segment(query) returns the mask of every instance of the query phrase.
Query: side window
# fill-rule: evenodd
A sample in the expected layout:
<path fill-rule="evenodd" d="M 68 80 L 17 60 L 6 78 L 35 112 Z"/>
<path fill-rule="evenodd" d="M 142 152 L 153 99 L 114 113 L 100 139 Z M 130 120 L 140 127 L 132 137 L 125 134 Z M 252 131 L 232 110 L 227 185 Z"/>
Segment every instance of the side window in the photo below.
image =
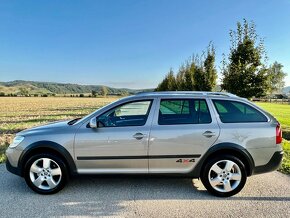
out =
<path fill-rule="evenodd" d="M 208 107 L 205 100 L 195 99 L 181 99 L 175 100 L 167 99 L 163 99 L 160 103 L 158 122 L 159 125 L 166 125 L 189 124 L 194 124 L 211 123 L 211 118 Z"/>
<path fill-rule="evenodd" d="M 150 100 L 146 100 L 148 101 L 139 101 L 127 103 L 110 110 L 107 112 L 98 117 L 97 120 L 103 128 L 104 127 L 111 127 L 132 126 L 141 126 L 145 125 L 146 122 L 149 114 L 152 101 Z"/>
<path fill-rule="evenodd" d="M 221 100 L 213 100 L 216 109 L 220 116 L 221 121 L 224 123 L 234 123 L 255 122 L 267 122 L 267 118 L 260 112 L 254 108 L 246 104 L 239 102 L 235 101 Z"/>

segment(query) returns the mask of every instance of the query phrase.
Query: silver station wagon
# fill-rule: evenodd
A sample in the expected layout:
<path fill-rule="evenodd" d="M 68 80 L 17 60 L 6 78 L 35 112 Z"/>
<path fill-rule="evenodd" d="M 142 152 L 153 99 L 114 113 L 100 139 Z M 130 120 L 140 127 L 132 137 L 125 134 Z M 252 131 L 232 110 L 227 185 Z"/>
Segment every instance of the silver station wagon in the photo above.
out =
<path fill-rule="evenodd" d="M 276 170 L 282 160 L 283 152 L 281 147 L 282 135 L 280 126 L 276 119 L 268 113 L 247 100 L 228 93 L 200 92 L 152 92 L 150 93 L 143 93 L 123 98 L 104 107 L 81 119 L 53 123 L 29 129 L 18 133 L 6 152 L 7 158 L 6 166 L 9 171 L 25 178 L 26 182 L 31 189 L 38 193 L 45 194 L 55 193 L 62 189 L 71 176 L 79 174 L 157 174 L 181 176 L 191 178 L 200 178 L 207 190 L 214 195 L 224 197 L 231 196 L 239 192 L 245 184 L 248 176 Z"/>

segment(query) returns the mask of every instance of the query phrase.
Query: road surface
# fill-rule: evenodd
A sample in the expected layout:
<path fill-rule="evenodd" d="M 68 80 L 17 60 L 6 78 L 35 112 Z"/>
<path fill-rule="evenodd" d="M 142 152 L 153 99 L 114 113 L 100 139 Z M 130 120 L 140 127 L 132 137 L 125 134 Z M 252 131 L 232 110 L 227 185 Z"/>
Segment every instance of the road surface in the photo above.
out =
<path fill-rule="evenodd" d="M 185 178 L 151 177 L 103 176 L 86 176 L 74 179 L 60 192 L 54 195 L 44 196 L 33 193 L 26 185 L 24 179 L 7 172 L 4 164 L 0 164 L 0 217 L 92 217 L 96 216 L 107 217 L 224 217 L 290 217 L 290 177 L 276 172 L 250 177 L 241 193 L 233 197 L 227 198 L 220 198 L 212 196 L 207 193 L 199 180 L 183 179 Z"/>

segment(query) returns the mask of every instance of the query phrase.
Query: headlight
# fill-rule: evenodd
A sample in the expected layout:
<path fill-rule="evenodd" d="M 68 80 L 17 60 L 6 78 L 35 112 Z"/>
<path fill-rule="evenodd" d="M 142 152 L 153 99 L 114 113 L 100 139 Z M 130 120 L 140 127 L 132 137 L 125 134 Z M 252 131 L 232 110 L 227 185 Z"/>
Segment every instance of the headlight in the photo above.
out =
<path fill-rule="evenodd" d="M 13 141 L 9 146 L 9 148 L 14 148 L 18 146 L 24 139 L 24 137 L 22 136 L 16 136 L 13 140 Z"/>

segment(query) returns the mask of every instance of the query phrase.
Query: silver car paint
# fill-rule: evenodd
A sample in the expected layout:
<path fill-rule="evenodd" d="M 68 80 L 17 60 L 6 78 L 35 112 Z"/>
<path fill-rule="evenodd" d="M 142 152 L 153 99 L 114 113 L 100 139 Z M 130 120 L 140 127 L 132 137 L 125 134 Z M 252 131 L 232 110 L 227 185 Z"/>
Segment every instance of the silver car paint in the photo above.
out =
<path fill-rule="evenodd" d="M 222 99 L 225 100 L 232 100 L 250 105 L 258 110 L 262 113 L 268 118 L 268 122 L 244 123 L 222 123 L 216 110 L 215 111 L 215 115 L 218 120 L 221 132 L 219 137 L 216 143 L 231 142 L 240 145 L 248 150 L 252 157 L 256 166 L 265 165 L 270 159 L 275 152 L 281 150 L 281 146 L 275 144 L 276 136 L 276 127 L 277 123 L 276 119 L 264 111 L 260 108 L 248 101 L 244 99 Z M 213 97 L 210 99 L 219 99 L 214 97 Z"/>
<path fill-rule="evenodd" d="M 113 172 L 124 173 L 148 173 L 148 158 L 140 159 L 116 159 L 96 160 L 98 159 L 90 160 L 78 160 L 77 157 L 87 156 L 102 157 L 111 156 L 115 157 L 122 156 L 122 157 L 127 156 L 131 157 L 134 156 L 148 156 L 148 145 L 151 125 L 156 105 L 156 99 L 151 98 L 153 102 L 150 109 L 150 112 L 145 125 L 141 126 L 115 127 L 110 127 L 91 129 L 93 128 L 87 128 L 87 122 L 83 122 L 75 137 L 75 156 L 77 168 L 79 173 L 109 173 Z M 136 133 L 140 133 L 145 136 L 140 140 L 135 139 L 134 136 Z M 98 112 L 91 117 L 98 117 L 103 112 Z M 119 102 L 123 104 L 123 101 Z"/>
<path fill-rule="evenodd" d="M 256 106 L 254 106 L 268 117 L 269 121 L 264 123 L 243 123 L 227 124 L 221 122 L 211 100 L 214 99 L 234 100 L 253 105 L 246 100 L 240 98 L 219 96 L 193 96 L 183 93 L 172 95 L 165 94 L 143 95 L 137 95 L 124 98 L 110 104 L 96 111 L 70 126 L 65 122 L 60 122 L 46 125 L 26 130 L 17 134 L 25 137 L 24 141 L 19 144 L 15 149 L 8 148 L 6 152 L 8 159 L 12 166 L 17 167 L 19 157 L 26 147 L 37 141 L 51 141 L 61 145 L 66 149 L 73 158 L 76 164 L 79 173 L 179 173 L 186 173 L 193 169 L 195 165 L 199 160 L 197 157 L 194 162 L 181 164 L 176 162 L 176 158 L 164 159 L 150 159 L 146 158 L 142 159 L 87 160 L 77 160 L 77 156 L 135 156 L 183 154 L 199 154 L 202 156 L 210 147 L 222 142 L 230 142 L 239 144 L 248 150 L 252 156 L 255 162 L 255 166 L 264 165 L 269 161 L 274 152 L 281 150 L 281 145 L 275 145 L 275 127 L 277 123 L 276 119 Z M 212 120 L 211 124 L 180 125 L 168 126 L 158 126 L 157 121 L 160 98 L 199 98 L 206 99 L 211 114 Z M 96 117 L 109 109 L 126 102 L 139 100 L 154 99 L 149 116 L 145 125 L 141 127 L 118 127 L 91 129 L 86 127 L 92 117 Z M 137 140 L 131 136 L 138 132 L 140 132 L 146 135 L 142 140 Z M 211 138 L 206 138 L 201 134 L 205 131 L 211 131 L 216 134 Z"/>
<path fill-rule="evenodd" d="M 215 117 L 212 117 L 212 122 L 208 124 L 197 124 L 175 125 L 159 125 L 158 120 L 159 108 L 162 97 L 158 98 L 157 106 L 155 110 L 155 115 L 153 121 L 150 135 L 149 152 L 149 156 L 156 155 L 177 155 L 192 154 L 203 155 L 214 143 L 217 139 L 220 131 Z M 194 159 L 194 162 L 188 162 L 184 163 L 176 162 L 179 158 L 168 158 L 164 159 L 149 159 L 149 173 L 187 173 L 191 171 L 199 160 L 199 158 L 188 158 L 190 159 Z M 216 134 L 212 137 L 208 138 L 202 135 L 206 131 L 210 131 Z M 162 99 L 176 99 L 176 96 L 167 96 Z M 193 99 L 202 99 L 199 97 L 193 97 Z M 213 112 L 211 107 L 209 107 L 211 113 Z M 209 104 L 209 100 L 207 99 L 207 104 Z"/>

